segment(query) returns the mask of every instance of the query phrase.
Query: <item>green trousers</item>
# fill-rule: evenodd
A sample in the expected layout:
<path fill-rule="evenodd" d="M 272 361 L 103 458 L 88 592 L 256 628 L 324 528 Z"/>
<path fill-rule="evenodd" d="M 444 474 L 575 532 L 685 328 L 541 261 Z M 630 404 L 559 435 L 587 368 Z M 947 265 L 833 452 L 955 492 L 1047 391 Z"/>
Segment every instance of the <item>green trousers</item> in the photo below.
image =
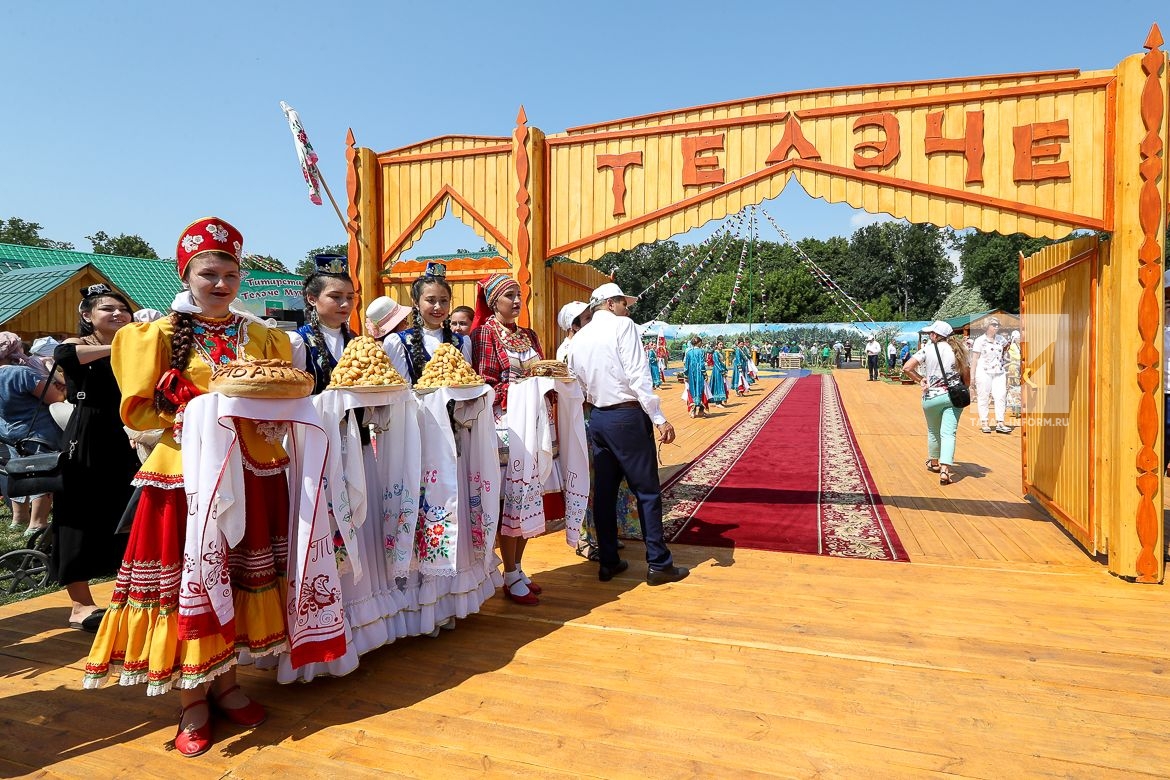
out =
<path fill-rule="evenodd" d="M 942 464 L 950 466 L 954 465 L 954 457 L 959 420 L 963 410 L 953 406 L 948 395 L 944 393 L 922 401 L 922 406 L 927 425 L 928 457 L 932 460 L 936 459 Z"/>

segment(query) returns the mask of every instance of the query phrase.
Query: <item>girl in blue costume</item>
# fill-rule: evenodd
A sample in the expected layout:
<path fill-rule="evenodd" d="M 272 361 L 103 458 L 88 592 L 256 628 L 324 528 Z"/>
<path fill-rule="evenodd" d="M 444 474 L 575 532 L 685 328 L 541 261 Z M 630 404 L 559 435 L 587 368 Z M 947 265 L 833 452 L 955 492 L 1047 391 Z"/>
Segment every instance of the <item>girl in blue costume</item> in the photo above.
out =
<path fill-rule="evenodd" d="M 656 351 L 648 342 L 644 347 L 650 369 L 653 389 L 658 389 L 663 383 L 663 377 L 658 362 L 658 357 Z"/>
<path fill-rule="evenodd" d="M 331 373 L 336 366 L 345 347 L 354 337 L 347 324 L 353 310 L 355 295 L 354 286 L 343 264 L 344 258 L 328 255 L 319 255 L 314 258 L 318 268 L 303 281 L 303 294 L 308 321 L 290 335 L 294 365 L 311 373 L 314 378 L 313 394 L 319 394 L 330 382 Z M 364 432 L 363 443 L 368 443 L 368 432 Z"/>
<path fill-rule="evenodd" d="M 701 413 L 706 413 L 708 409 L 708 400 L 705 387 L 706 383 L 705 369 L 706 353 L 701 347 L 701 339 L 696 336 L 691 339 L 691 347 L 687 349 L 684 359 L 684 369 L 687 380 L 687 402 L 691 417 L 695 418 Z"/>
<path fill-rule="evenodd" d="M 424 274 L 412 283 L 413 326 L 387 337 L 383 346 L 396 370 L 413 386 L 418 381 L 436 349 L 443 343 L 451 343 L 459 350 L 470 366 L 472 361 L 472 345 L 470 337 L 453 332 L 450 321 L 452 289 L 445 277 L 446 268 L 441 262 L 427 263 Z M 498 559 L 488 551 L 486 565 L 477 567 L 473 548 L 471 518 L 468 511 L 460 510 L 458 520 L 459 526 L 454 577 L 422 575 L 419 582 L 420 632 L 435 637 L 440 628 L 454 629 L 456 619 L 477 612 L 485 601 L 493 595 L 500 582 L 496 582 Z M 469 508 L 467 463 L 461 453 L 455 465 L 460 471 L 460 506 Z M 447 408 L 449 416 L 455 426 L 456 402 L 450 401 Z M 478 400 L 458 403 L 462 404 L 483 402 Z"/>
<path fill-rule="evenodd" d="M 717 347 L 711 350 L 711 402 L 720 407 L 725 407 L 728 396 L 727 369 L 722 350 Z"/>
<path fill-rule="evenodd" d="M 732 384 L 738 396 L 744 396 L 751 383 L 751 380 L 748 369 L 748 360 L 744 346 L 744 341 L 738 340 L 733 355 L 733 369 Z"/>

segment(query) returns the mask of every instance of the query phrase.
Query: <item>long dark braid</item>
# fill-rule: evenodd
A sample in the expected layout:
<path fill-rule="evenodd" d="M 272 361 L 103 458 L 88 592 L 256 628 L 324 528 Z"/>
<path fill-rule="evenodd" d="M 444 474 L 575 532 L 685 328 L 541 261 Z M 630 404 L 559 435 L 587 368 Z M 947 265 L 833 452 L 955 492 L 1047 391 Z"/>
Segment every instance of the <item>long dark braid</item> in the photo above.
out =
<path fill-rule="evenodd" d="M 171 360 L 169 368 L 175 369 L 181 372 L 185 370 L 195 344 L 194 319 L 190 313 L 171 313 L 170 317 L 173 327 L 173 333 L 171 339 Z M 177 410 L 177 406 L 164 396 L 162 392 L 156 389 L 154 396 L 154 406 L 160 412 L 166 414 L 174 414 Z"/>
<path fill-rule="evenodd" d="M 316 271 L 306 276 L 303 283 L 303 296 L 308 313 L 309 337 L 309 346 L 316 351 L 316 362 L 324 375 L 328 376 L 335 364 L 322 333 L 320 320 L 316 307 L 308 301 L 309 296 L 319 297 L 324 291 L 329 280 L 334 279 L 353 284 L 348 275 L 344 274 Z M 344 344 L 350 340 L 347 325 L 343 323 L 341 330 Z"/>
<path fill-rule="evenodd" d="M 412 308 L 414 328 L 409 337 L 407 346 L 412 369 L 416 376 L 421 376 L 427 361 L 423 338 L 423 330 L 425 326 L 420 309 L 417 304 Z"/>

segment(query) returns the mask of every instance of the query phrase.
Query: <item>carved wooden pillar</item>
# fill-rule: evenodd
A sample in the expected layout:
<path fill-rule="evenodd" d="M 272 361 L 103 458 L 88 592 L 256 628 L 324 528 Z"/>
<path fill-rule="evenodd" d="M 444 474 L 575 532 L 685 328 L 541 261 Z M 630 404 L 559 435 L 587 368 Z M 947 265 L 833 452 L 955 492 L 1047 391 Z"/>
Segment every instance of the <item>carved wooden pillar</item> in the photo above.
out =
<path fill-rule="evenodd" d="M 349 324 L 354 333 L 364 333 L 364 310 L 369 301 L 384 294 L 381 279 L 381 247 L 378 240 L 379 234 L 378 183 L 376 177 L 378 173 L 376 154 L 370 149 L 356 147 L 352 129 L 347 132 L 346 147 L 346 169 L 348 248 L 350 272 L 358 297 Z"/>
<path fill-rule="evenodd" d="M 546 356 L 555 352 L 556 336 L 552 273 L 545 263 L 547 248 L 545 136 L 538 128 L 528 128 L 525 111 L 521 106 L 517 118 L 517 124 L 513 136 L 513 158 L 516 183 L 514 232 L 512 238 L 514 250 L 513 260 L 517 279 L 521 287 L 523 308 L 519 323 L 535 330 Z"/>
<path fill-rule="evenodd" d="M 1116 139 L 1113 147 L 1115 176 L 1113 230 L 1106 273 L 1113 278 L 1103 280 L 1102 301 L 1111 342 L 1102 355 L 1116 357 L 1114 378 L 1103 380 L 1103 394 L 1108 396 L 1101 428 L 1103 456 L 1111 459 L 1116 483 L 1104 508 L 1109 528 L 1109 570 L 1140 582 L 1160 582 L 1163 577 L 1162 492 L 1163 414 L 1163 360 L 1162 356 L 1164 241 L 1166 211 L 1167 75 L 1161 36 L 1155 24 L 1146 42 L 1147 53 L 1128 58 L 1117 67 Z"/>

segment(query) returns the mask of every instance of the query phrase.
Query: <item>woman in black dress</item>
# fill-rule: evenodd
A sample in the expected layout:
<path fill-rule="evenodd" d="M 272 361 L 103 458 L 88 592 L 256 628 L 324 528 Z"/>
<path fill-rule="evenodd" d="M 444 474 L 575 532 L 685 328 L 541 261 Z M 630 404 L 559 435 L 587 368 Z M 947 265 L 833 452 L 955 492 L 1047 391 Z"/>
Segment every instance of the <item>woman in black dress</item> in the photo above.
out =
<path fill-rule="evenodd" d="M 53 538 L 50 571 L 55 580 L 64 585 L 73 603 L 69 626 L 96 633 L 103 611 L 95 605 L 87 580 L 116 573 L 124 553 L 127 536 L 114 533 L 133 490 L 131 482 L 140 464 L 125 432 L 119 415 L 120 393 L 110 365 L 111 344 L 116 331 L 132 320 L 129 301 L 103 284 L 82 288 L 79 329 L 80 337 L 67 340 L 56 347 L 54 357 L 66 376 L 67 399 L 75 405 L 63 437 L 63 491 L 54 497 Z"/>

